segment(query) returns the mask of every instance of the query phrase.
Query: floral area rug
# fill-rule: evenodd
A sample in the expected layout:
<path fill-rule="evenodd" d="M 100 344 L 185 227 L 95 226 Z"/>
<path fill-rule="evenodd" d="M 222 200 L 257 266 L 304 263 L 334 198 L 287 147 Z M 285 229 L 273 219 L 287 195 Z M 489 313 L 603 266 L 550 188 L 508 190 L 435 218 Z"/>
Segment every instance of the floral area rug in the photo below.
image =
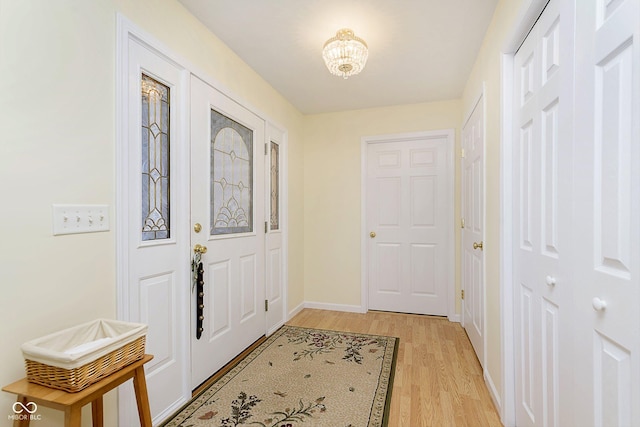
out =
<path fill-rule="evenodd" d="M 230 426 L 292 427 L 301 425 L 316 427 L 365 427 L 386 426 L 398 345 L 398 338 L 391 337 L 283 326 L 217 381 L 190 402 L 165 423 L 163 427 Z"/>

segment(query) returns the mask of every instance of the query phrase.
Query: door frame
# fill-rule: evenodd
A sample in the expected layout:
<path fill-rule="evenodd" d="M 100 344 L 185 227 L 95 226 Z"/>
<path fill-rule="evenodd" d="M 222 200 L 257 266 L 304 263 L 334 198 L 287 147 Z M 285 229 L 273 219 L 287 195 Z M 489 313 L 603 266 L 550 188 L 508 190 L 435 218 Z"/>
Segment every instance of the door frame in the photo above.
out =
<path fill-rule="evenodd" d="M 392 142 L 403 140 L 447 138 L 448 150 L 446 154 L 446 164 L 448 175 L 447 220 L 447 240 L 452 243 L 448 251 L 448 264 L 446 268 L 449 285 L 447 289 L 447 316 L 450 321 L 459 321 L 459 317 L 455 311 L 455 254 L 456 248 L 454 226 L 454 209 L 455 199 L 454 195 L 455 179 L 454 153 L 455 148 L 455 129 L 449 129 L 396 134 L 389 134 L 361 137 L 361 273 L 361 312 L 367 312 L 369 307 L 368 296 L 368 240 L 366 208 L 367 204 L 367 158 L 368 146 L 375 143 Z"/>
<path fill-rule="evenodd" d="M 482 150 L 482 197 L 483 201 L 482 206 L 482 230 L 483 232 L 482 241 L 486 241 L 486 109 L 485 82 L 482 82 L 482 86 L 480 91 L 474 99 L 469 110 L 464 117 L 461 133 L 461 146 L 464 141 L 463 136 L 464 130 L 476 109 L 482 107 L 482 141 L 483 145 Z M 481 361 L 481 365 L 483 368 L 483 375 L 487 378 L 486 367 L 487 340 L 486 333 L 487 304 L 486 297 L 486 257 L 482 256 L 482 278 L 483 284 L 482 288 L 483 292 L 482 297 L 482 340 L 483 342 L 482 355 L 476 355 Z M 464 163 L 464 159 L 461 155 L 460 160 L 460 212 L 462 219 L 467 212 L 461 212 L 464 205 L 464 186 L 465 180 Z M 460 286 L 461 290 L 466 290 L 466 284 L 463 279 L 464 275 L 464 246 L 463 230 L 460 231 L 460 272 L 461 281 Z M 464 308 L 465 300 L 461 298 L 461 307 L 460 320 L 463 327 L 465 327 Z"/>
<path fill-rule="evenodd" d="M 118 11 L 116 15 L 115 102 L 115 129 L 116 133 L 115 166 L 116 177 L 114 198 L 116 205 L 116 224 L 114 228 L 116 253 L 116 319 L 127 321 L 139 321 L 130 317 L 130 308 L 132 304 L 128 290 L 129 253 L 128 236 L 130 225 L 127 220 L 129 188 L 128 157 L 129 108 L 128 79 L 130 43 L 135 42 L 169 62 L 181 68 L 187 76 L 194 75 L 265 121 L 265 143 L 269 141 L 269 129 L 281 140 L 280 153 L 280 196 L 282 244 L 282 292 L 284 299 L 282 310 L 283 323 L 288 320 L 287 300 L 288 288 L 288 131 L 265 113 L 237 95 L 226 86 L 189 61 L 172 51 L 153 35 L 140 28 Z M 191 356 L 190 343 L 191 325 L 190 314 L 191 306 L 190 287 L 187 287 L 185 297 L 178 301 L 179 326 L 185 333 L 176 340 L 181 353 L 180 357 L 185 361 L 181 369 L 183 376 L 181 380 L 182 399 L 158 414 L 154 422 L 160 422 L 191 399 Z M 118 409 L 118 418 L 121 425 L 128 425 L 138 419 L 135 401 L 126 386 L 121 386 L 119 390 Z M 190 96 L 188 83 L 185 95 L 176 102 L 188 113 L 183 114 L 180 127 L 187 132 L 184 138 L 187 143 L 180 146 L 180 158 L 190 159 L 189 112 Z M 180 233 L 190 236 L 190 212 L 188 203 L 178 211 L 184 218 L 177 226 Z M 191 260 L 190 237 L 183 240 L 184 262 L 188 264 Z M 179 165 L 190 175 L 190 162 L 186 161 Z M 181 189 L 190 199 L 190 188 L 188 183 Z M 272 334 L 265 315 L 265 335 Z M 183 280 L 190 281 L 190 273 Z M 256 221 L 257 227 L 262 225 Z"/>
<path fill-rule="evenodd" d="M 513 274 L 513 240 L 511 232 L 513 224 L 513 193 L 512 178 L 513 157 L 512 145 L 514 141 L 512 132 L 513 128 L 513 91 L 515 54 L 530 32 L 549 0 L 527 0 L 521 7 L 518 18 L 501 51 L 500 114 L 500 175 L 500 210 L 502 218 L 500 230 L 501 261 L 500 274 L 500 334 L 502 366 L 502 395 L 498 404 L 503 425 L 515 425 L 515 352 L 513 298 L 514 293 Z"/>

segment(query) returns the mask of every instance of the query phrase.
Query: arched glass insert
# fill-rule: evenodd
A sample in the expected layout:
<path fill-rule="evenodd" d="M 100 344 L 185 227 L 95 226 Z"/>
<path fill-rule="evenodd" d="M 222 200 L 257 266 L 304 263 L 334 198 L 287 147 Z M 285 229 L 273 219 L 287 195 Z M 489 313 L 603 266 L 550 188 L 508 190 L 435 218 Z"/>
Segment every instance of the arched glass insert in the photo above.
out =
<path fill-rule="evenodd" d="M 211 220 L 210 230 L 212 235 L 220 235 L 251 232 L 253 228 L 253 131 L 216 111 L 212 109 L 211 114 Z"/>

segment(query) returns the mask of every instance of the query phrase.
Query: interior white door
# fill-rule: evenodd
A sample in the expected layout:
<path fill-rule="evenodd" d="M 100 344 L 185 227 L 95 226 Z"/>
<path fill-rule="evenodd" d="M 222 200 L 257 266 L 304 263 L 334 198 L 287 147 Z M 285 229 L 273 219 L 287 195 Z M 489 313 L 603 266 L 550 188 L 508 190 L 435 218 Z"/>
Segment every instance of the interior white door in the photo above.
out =
<path fill-rule="evenodd" d="M 451 270 L 451 248 L 452 210 L 451 148 L 453 143 L 451 134 L 426 134 L 421 134 L 389 137 L 367 144 L 366 219 L 369 235 L 367 253 L 368 289 L 368 307 L 375 310 L 440 315 L 448 315 L 448 297 L 449 287 L 452 283 Z"/>
<path fill-rule="evenodd" d="M 513 189 L 513 260 L 515 360 L 516 374 L 516 417 L 518 426 L 548 426 L 573 425 L 571 396 L 575 393 L 571 365 L 573 354 L 572 292 L 577 283 L 571 270 L 573 244 L 572 237 L 572 190 L 571 186 L 573 131 L 573 30 L 574 13 L 572 0 L 551 0 L 515 56 L 514 82 Z"/>
<path fill-rule="evenodd" d="M 188 72 L 157 52 L 133 39 L 128 39 L 128 65 L 126 85 L 127 136 L 118 161 L 121 166 L 119 193 L 122 197 L 118 228 L 120 259 L 126 260 L 122 268 L 124 279 L 122 301 L 124 301 L 123 320 L 148 324 L 146 352 L 155 356 L 145 367 L 149 392 L 150 409 L 155 423 L 163 419 L 181 406 L 190 395 L 188 376 L 188 339 L 185 334 L 188 327 L 188 302 L 189 272 L 188 242 L 187 177 L 177 172 L 188 167 L 188 154 L 183 147 L 188 137 L 185 112 L 187 106 L 182 103 L 188 87 Z M 122 386 L 119 401 L 119 420 L 121 425 L 136 425 L 138 421 L 132 386 Z"/>
<path fill-rule="evenodd" d="M 203 296 L 196 290 L 192 295 L 192 386 L 196 387 L 265 333 L 265 217 L 264 206 L 265 124 L 262 119 L 196 77 L 191 78 L 191 213 L 192 225 L 191 244 L 208 248 L 201 256 L 203 267 Z M 198 327 L 202 328 L 200 338 L 197 332 Z"/>
<path fill-rule="evenodd" d="M 481 97 L 464 127 L 462 134 L 464 155 L 462 161 L 463 176 L 462 191 L 462 253 L 463 258 L 462 287 L 464 291 L 462 324 L 472 344 L 481 365 L 484 366 L 484 254 L 483 250 L 484 240 L 484 127 L 483 98 Z"/>
<path fill-rule="evenodd" d="M 608 1 L 582 1 L 577 9 L 576 32 L 577 57 L 576 94 L 576 167 L 573 180 L 576 239 L 575 253 L 578 267 L 574 272 L 576 284 L 575 303 L 577 356 L 573 364 L 580 374 L 576 375 L 575 392 L 576 425 L 615 426 L 640 426 L 640 246 L 640 22 L 640 0 Z"/>

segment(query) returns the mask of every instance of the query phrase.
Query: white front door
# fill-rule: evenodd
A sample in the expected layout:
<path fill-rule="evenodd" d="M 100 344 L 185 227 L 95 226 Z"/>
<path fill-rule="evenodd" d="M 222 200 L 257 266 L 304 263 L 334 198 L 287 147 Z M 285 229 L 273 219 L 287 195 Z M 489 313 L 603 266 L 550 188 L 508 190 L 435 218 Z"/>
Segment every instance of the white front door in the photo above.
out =
<path fill-rule="evenodd" d="M 193 247 L 198 244 L 208 249 L 201 254 L 203 287 L 192 292 L 192 386 L 196 387 L 265 333 L 265 182 L 265 124 L 263 120 L 239 104 L 196 77 L 191 78 L 191 217 L 192 227 L 191 242 Z"/>
<path fill-rule="evenodd" d="M 462 288 L 464 292 L 462 323 L 472 344 L 481 365 L 484 366 L 484 254 L 483 250 L 484 240 L 484 131 L 483 98 L 481 97 L 464 127 L 462 134 L 463 157 L 462 162 L 462 251 L 463 262 L 462 277 Z"/>
<path fill-rule="evenodd" d="M 576 333 L 576 358 L 573 365 L 579 373 L 575 380 L 576 425 L 615 426 L 640 426 L 640 147 L 640 0 L 612 1 L 583 1 L 577 9 L 576 34 L 576 68 L 579 72 L 576 77 L 576 143 L 573 185 L 576 238 L 575 255 L 578 268 L 573 271 L 577 291 L 574 296 Z"/>
<path fill-rule="evenodd" d="M 451 270 L 452 254 L 452 204 L 451 152 L 454 138 L 451 133 L 429 133 L 393 136 L 369 139 L 366 145 L 366 219 L 368 240 L 367 251 L 368 309 L 423 314 L 448 315 L 448 295 L 453 284 Z"/>

